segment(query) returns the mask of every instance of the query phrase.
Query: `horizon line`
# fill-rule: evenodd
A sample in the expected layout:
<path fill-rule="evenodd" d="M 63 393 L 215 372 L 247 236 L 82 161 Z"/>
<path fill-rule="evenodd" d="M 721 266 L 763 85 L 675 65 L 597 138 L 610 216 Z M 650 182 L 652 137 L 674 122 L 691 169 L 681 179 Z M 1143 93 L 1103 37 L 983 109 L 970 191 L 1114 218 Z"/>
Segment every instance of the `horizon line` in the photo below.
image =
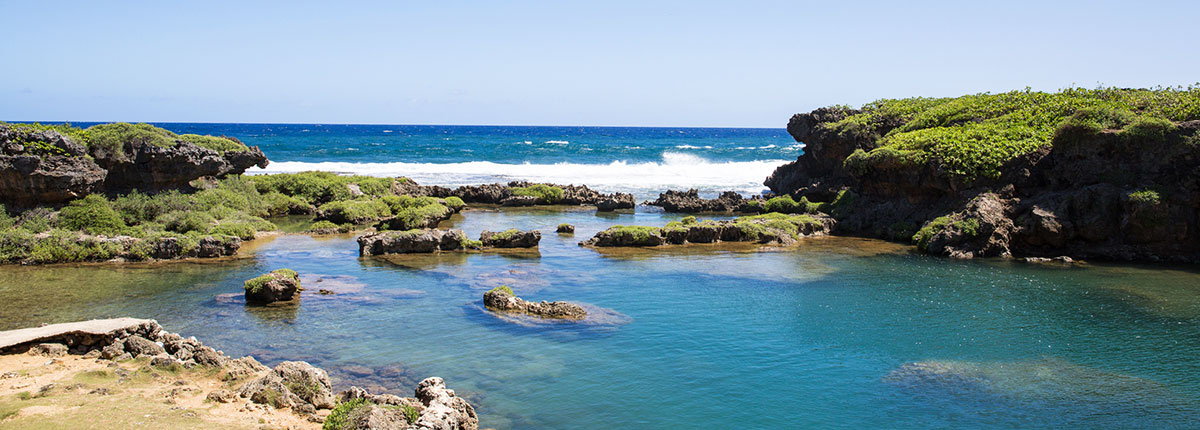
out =
<path fill-rule="evenodd" d="M 747 129 L 786 130 L 786 126 L 780 127 L 715 126 L 660 126 L 638 125 L 539 125 L 517 124 L 414 124 L 384 123 L 344 123 L 332 122 L 328 123 L 286 122 L 219 122 L 197 121 L 95 121 L 88 120 L 72 121 L 55 120 L 45 121 L 18 120 L 0 120 L 0 123 L 29 123 L 52 124 L 68 124 L 85 123 L 102 124 L 123 122 L 130 123 L 163 124 L 209 124 L 216 125 L 223 124 L 246 125 L 285 125 L 346 126 L 360 125 L 377 126 L 438 126 L 461 127 L 572 127 L 595 128 L 686 128 L 709 129 Z"/>

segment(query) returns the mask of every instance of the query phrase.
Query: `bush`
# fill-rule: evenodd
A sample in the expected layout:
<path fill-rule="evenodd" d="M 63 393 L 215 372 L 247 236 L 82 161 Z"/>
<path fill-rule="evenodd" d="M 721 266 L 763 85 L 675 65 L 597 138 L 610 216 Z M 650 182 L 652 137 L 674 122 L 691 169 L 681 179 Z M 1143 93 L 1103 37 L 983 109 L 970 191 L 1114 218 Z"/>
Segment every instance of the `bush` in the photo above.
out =
<path fill-rule="evenodd" d="M 1132 143 L 1148 143 L 1163 142 L 1167 140 L 1170 133 L 1176 129 L 1176 125 L 1170 121 L 1162 118 L 1147 116 L 1141 116 L 1125 127 L 1119 132 L 1119 136 Z"/>
<path fill-rule="evenodd" d="M 501 285 L 490 290 L 487 292 L 502 292 L 515 297 L 515 294 L 511 288 L 506 285 Z"/>
<path fill-rule="evenodd" d="M 215 218 L 207 212 L 187 211 L 171 212 L 162 217 L 165 229 L 172 232 L 182 233 L 197 232 L 195 233 L 205 234 L 209 233 L 216 222 Z"/>
<path fill-rule="evenodd" d="M 1132 203 L 1149 206 L 1157 206 L 1161 201 L 1161 196 L 1157 191 L 1149 189 L 1144 189 L 1127 194 L 1129 199 Z"/>
<path fill-rule="evenodd" d="M 465 202 L 459 197 L 452 196 L 444 198 L 445 206 L 446 206 L 456 211 L 461 209 L 465 206 Z"/>
<path fill-rule="evenodd" d="M 162 147 L 172 147 L 180 137 L 171 131 L 143 123 L 134 124 L 119 122 L 120 123 L 100 124 L 87 128 L 88 144 L 89 148 L 96 147 L 106 149 L 115 153 L 123 153 L 125 143 L 136 142 Z"/>
<path fill-rule="evenodd" d="M 313 205 L 319 205 L 336 200 L 346 200 L 351 198 L 350 192 L 347 186 L 351 179 L 328 172 L 302 172 L 291 174 L 277 174 L 246 177 L 249 181 L 253 183 L 259 193 L 279 192 L 286 195 L 300 198 Z"/>
<path fill-rule="evenodd" d="M 250 150 L 247 146 L 239 141 L 231 138 L 192 134 L 184 134 L 178 136 L 181 140 L 203 148 L 214 150 L 221 154 L 228 152 L 240 152 Z"/>
<path fill-rule="evenodd" d="M 927 251 L 929 243 L 933 236 L 942 231 L 953 223 L 953 219 L 948 216 L 942 216 L 931 221 L 921 228 L 917 233 L 913 235 L 912 240 L 920 250 Z"/>
<path fill-rule="evenodd" d="M 113 235 L 118 234 L 127 227 L 120 214 L 115 211 L 106 199 L 98 195 L 89 195 L 81 199 L 74 200 L 60 211 L 59 220 L 59 226 L 70 230 L 85 231 L 92 234 Z"/>
<path fill-rule="evenodd" d="M 563 188 L 541 184 L 536 184 L 526 187 L 513 187 L 509 188 L 510 194 L 514 196 L 528 196 L 537 198 L 541 203 L 552 204 L 561 200 L 564 194 Z"/>
<path fill-rule="evenodd" d="M 346 200 L 327 203 L 319 207 L 319 218 L 338 223 L 349 223 L 360 224 L 377 220 L 390 216 L 391 211 L 388 205 L 379 200 Z"/>
<path fill-rule="evenodd" d="M 313 208 L 303 200 L 299 198 L 288 196 L 276 191 L 273 191 L 260 196 L 260 202 L 263 210 L 267 216 L 281 216 L 291 214 L 313 213 Z"/>
<path fill-rule="evenodd" d="M 369 407 L 372 403 L 365 399 L 361 398 L 338 403 L 326 418 L 323 425 L 322 430 L 345 430 L 350 428 L 350 419 L 355 411 L 360 408 Z"/>
<path fill-rule="evenodd" d="M 190 197 L 174 190 L 151 195 L 141 193 L 136 190 L 128 194 L 120 196 L 112 201 L 113 209 L 120 213 L 126 225 L 133 225 L 154 220 L 170 212 L 188 210 L 191 206 Z"/>
<path fill-rule="evenodd" d="M 767 212 L 789 213 L 793 213 L 797 211 L 797 204 L 790 195 L 785 195 L 783 196 L 775 197 L 770 199 L 764 204 L 763 209 Z"/>

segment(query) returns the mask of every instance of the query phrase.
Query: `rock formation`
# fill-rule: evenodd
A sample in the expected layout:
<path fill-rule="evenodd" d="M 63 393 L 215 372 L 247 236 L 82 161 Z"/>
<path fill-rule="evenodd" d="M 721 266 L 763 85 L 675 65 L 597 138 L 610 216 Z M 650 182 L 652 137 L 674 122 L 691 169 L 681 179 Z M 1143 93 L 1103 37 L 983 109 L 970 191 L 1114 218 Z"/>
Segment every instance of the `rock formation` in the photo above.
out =
<path fill-rule="evenodd" d="M 743 198 L 739 193 L 732 191 L 726 191 L 714 199 L 704 199 L 700 198 L 696 189 L 691 189 L 685 192 L 670 190 L 660 194 L 654 202 L 648 202 L 649 205 L 662 207 L 666 212 L 681 213 L 726 212 L 738 211 L 751 212 L 747 206 L 748 199 Z"/>
<path fill-rule="evenodd" d="M 1131 138 L 1117 130 L 1080 132 L 1064 127 L 1047 146 L 1003 164 L 999 176 L 965 180 L 943 172 L 936 164 L 875 163 L 868 169 L 846 168 L 846 158 L 857 150 L 870 151 L 879 145 L 878 139 L 904 122 L 883 115 L 872 133 L 845 133 L 826 126 L 858 112 L 843 108 L 824 108 L 793 116 L 787 128 L 796 141 L 805 143 L 804 154 L 794 162 L 779 167 L 764 183 L 775 193 L 829 202 L 841 193 L 853 197 L 852 207 L 833 215 L 839 220 L 834 233 L 868 236 L 916 242 L 921 251 L 960 258 L 985 257 L 1058 257 L 1195 262 L 1200 259 L 1200 145 L 1187 143 L 1200 138 L 1200 121 L 1180 122 L 1158 137 Z"/>
<path fill-rule="evenodd" d="M 693 218 L 684 222 L 673 222 L 664 227 L 630 226 L 615 226 L 597 233 L 591 238 L 578 243 L 582 246 L 611 247 L 648 247 L 664 245 L 679 245 L 689 243 L 746 242 L 788 245 L 803 237 L 825 235 L 836 222 L 830 217 L 823 215 L 797 215 L 769 214 L 767 215 L 742 217 L 734 220 L 710 221 L 697 221 Z"/>
<path fill-rule="evenodd" d="M 484 303 L 486 308 L 498 311 L 520 313 L 538 316 L 544 318 L 582 320 L 587 316 L 587 312 L 579 305 L 563 301 L 548 302 L 544 301 L 538 302 L 527 301 L 514 295 L 511 289 L 505 285 L 493 289 L 484 294 Z"/>
<path fill-rule="evenodd" d="M 482 231 L 480 239 L 484 247 L 499 248 L 532 248 L 537 247 L 542 235 L 538 230 L 524 231 L 520 231 L 516 229 L 510 229 L 500 232 Z"/>
<path fill-rule="evenodd" d="M 556 228 L 556 233 L 561 234 L 573 234 L 575 231 L 575 227 L 570 224 L 565 223 L 559 224 Z"/>
<path fill-rule="evenodd" d="M 290 301 L 298 297 L 297 293 L 301 286 L 299 275 L 294 271 L 287 269 L 278 269 L 244 282 L 245 299 L 248 303 L 259 304 L 267 304 L 285 301 Z"/>
<path fill-rule="evenodd" d="M 411 231 L 387 231 L 368 234 L 356 238 L 360 248 L 360 256 L 412 253 L 429 253 L 439 251 L 449 251 L 462 249 L 467 237 L 461 230 L 424 229 Z"/>
<path fill-rule="evenodd" d="M 189 182 L 202 177 L 221 177 L 231 174 L 238 174 L 255 165 L 265 167 L 269 161 L 257 147 L 244 151 L 228 151 L 224 154 L 180 140 L 170 147 L 162 147 L 139 141 L 126 142 L 122 149 L 115 151 L 100 147 L 89 148 L 55 131 L 36 131 L 0 123 L 0 200 L 19 205 L 58 204 L 93 193 L 124 193 L 135 189 L 148 192 L 189 187 Z"/>

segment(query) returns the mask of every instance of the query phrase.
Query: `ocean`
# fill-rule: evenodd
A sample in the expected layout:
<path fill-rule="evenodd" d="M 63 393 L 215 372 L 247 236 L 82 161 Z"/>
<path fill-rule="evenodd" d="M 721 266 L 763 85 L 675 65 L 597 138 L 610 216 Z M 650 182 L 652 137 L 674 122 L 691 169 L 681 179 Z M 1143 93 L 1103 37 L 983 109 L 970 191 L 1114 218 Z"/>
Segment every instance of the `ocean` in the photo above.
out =
<path fill-rule="evenodd" d="M 763 180 L 779 165 L 797 159 L 803 148 L 782 129 L 495 126 L 377 125 L 155 123 L 177 133 L 228 135 L 261 148 L 272 163 L 265 169 L 252 168 L 248 174 L 294 172 L 317 170 L 376 176 L 406 176 L 424 185 L 452 186 L 525 180 L 563 184 L 583 184 L 607 192 L 631 192 L 641 199 L 652 199 L 663 190 L 696 188 L 708 196 L 730 189 L 748 195 L 764 192 Z"/>

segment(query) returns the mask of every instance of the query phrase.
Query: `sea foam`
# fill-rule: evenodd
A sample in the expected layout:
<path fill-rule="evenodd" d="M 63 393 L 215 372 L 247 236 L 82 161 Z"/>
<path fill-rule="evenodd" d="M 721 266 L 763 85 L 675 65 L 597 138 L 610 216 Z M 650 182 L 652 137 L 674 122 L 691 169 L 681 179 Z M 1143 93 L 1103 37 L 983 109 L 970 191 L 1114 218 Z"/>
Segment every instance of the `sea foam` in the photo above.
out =
<path fill-rule="evenodd" d="M 712 162 L 692 154 L 665 152 L 660 162 L 637 162 L 615 161 L 605 164 L 556 163 L 552 164 L 506 164 L 483 161 L 452 163 L 423 163 L 393 162 L 381 163 L 272 161 L 266 169 L 252 168 L 246 172 L 250 174 L 291 173 L 313 170 L 372 176 L 406 176 L 421 184 L 451 186 L 468 185 L 523 180 L 564 184 L 583 184 L 605 192 L 632 192 L 640 198 L 651 198 L 668 189 L 681 189 L 696 188 L 705 193 L 733 190 L 745 194 L 758 194 L 766 189 L 761 182 L 779 166 L 791 160 L 767 160 L 724 162 Z"/>

